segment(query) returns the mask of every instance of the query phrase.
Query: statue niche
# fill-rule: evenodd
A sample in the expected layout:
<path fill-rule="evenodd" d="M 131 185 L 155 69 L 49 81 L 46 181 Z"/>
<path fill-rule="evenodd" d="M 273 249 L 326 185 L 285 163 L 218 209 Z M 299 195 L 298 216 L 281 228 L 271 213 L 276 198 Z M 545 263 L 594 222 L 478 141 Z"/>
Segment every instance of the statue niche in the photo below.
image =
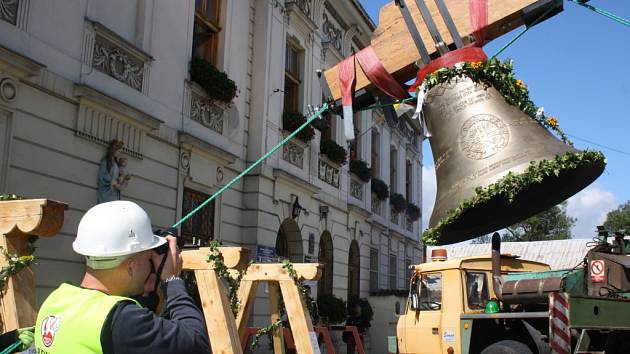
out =
<path fill-rule="evenodd" d="M 98 173 L 98 191 L 97 203 L 101 203 L 120 200 L 121 192 L 128 184 L 131 176 L 127 171 L 127 158 L 119 156 L 124 146 L 122 141 L 114 139 L 110 143 L 105 157 L 101 160 Z"/>

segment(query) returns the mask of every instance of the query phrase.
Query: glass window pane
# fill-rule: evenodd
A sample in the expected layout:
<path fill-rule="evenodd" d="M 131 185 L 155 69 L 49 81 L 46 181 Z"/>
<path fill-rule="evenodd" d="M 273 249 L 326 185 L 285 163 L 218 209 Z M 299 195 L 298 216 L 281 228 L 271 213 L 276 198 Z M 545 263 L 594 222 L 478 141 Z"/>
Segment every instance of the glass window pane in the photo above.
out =
<path fill-rule="evenodd" d="M 466 273 L 466 286 L 468 306 L 471 309 L 483 309 L 487 300 L 489 299 L 488 290 L 488 285 L 487 278 L 485 273 Z"/>
<path fill-rule="evenodd" d="M 389 283 L 390 289 L 396 289 L 397 287 L 397 260 L 395 255 L 390 255 L 389 260 Z"/>
<path fill-rule="evenodd" d="M 192 244 L 206 246 L 209 241 L 213 239 L 214 223 L 214 214 L 215 202 L 213 201 L 207 205 L 192 217 L 182 224 L 182 234 L 187 244 Z M 184 193 L 182 211 L 182 215 L 186 215 L 204 202 L 204 201 L 211 196 L 191 189 L 185 188 Z"/>
<path fill-rule="evenodd" d="M 442 302 L 442 295 L 441 274 L 423 274 L 419 285 L 420 289 L 420 310 L 440 310 Z"/>
<path fill-rule="evenodd" d="M 205 17 L 212 22 L 216 23 L 218 26 L 219 18 L 219 12 L 218 14 L 219 6 L 219 1 L 221 0 L 206 0 L 206 6 Z"/>

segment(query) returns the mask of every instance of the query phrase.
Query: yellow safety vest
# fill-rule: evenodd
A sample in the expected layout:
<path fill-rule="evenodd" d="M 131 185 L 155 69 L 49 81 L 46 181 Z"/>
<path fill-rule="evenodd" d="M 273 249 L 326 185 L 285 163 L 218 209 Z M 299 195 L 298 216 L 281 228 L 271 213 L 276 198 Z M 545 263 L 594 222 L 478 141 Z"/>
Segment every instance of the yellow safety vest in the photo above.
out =
<path fill-rule="evenodd" d="M 109 314 L 115 305 L 122 301 L 132 301 L 140 306 L 135 300 L 129 298 L 109 295 L 97 290 L 87 289 L 63 283 L 59 288 L 54 291 L 44 302 L 38 313 L 35 329 L 35 345 L 38 354 L 102 354 L 101 337 L 102 328 Z"/>

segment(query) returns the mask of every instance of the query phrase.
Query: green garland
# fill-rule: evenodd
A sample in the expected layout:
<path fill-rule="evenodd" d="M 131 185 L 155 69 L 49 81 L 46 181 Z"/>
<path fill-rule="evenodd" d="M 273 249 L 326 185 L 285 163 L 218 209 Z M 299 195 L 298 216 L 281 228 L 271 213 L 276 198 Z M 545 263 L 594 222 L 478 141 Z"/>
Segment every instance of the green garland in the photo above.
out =
<path fill-rule="evenodd" d="M 517 174 L 511 172 L 496 182 L 485 188 L 479 187 L 475 189 L 475 194 L 472 198 L 464 200 L 458 207 L 451 210 L 445 218 L 441 219 L 435 227 L 425 230 L 422 235 L 423 241 L 426 245 L 433 245 L 437 243 L 443 229 L 454 222 L 461 217 L 463 213 L 482 203 L 487 202 L 493 198 L 500 196 L 505 197 L 509 203 L 513 202 L 519 193 L 532 184 L 542 182 L 545 177 L 555 176 L 559 176 L 561 172 L 575 169 L 581 166 L 598 164 L 603 165 L 607 164 L 604 156 L 601 152 L 593 151 L 584 151 L 582 152 L 568 152 L 563 155 L 556 156 L 554 160 L 544 160 L 537 162 L 532 161 L 530 165 L 523 173 Z"/>
<path fill-rule="evenodd" d="M 238 290 L 240 286 L 240 283 L 248 268 L 237 270 L 237 276 L 233 278 L 224 262 L 224 258 L 219 249 L 222 246 L 220 241 L 212 240 L 209 245 L 210 253 L 207 258 L 207 262 L 214 262 L 214 266 L 218 276 L 228 283 L 228 296 L 232 313 L 236 318 L 240 307 L 240 302 L 238 298 Z"/>
<path fill-rule="evenodd" d="M 472 79 L 474 82 L 494 87 L 505 99 L 510 104 L 515 106 L 535 120 L 544 127 L 555 132 L 562 141 L 567 144 L 572 145 L 572 144 L 558 124 L 558 120 L 554 117 L 547 117 L 544 113 L 537 114 L 539 108 L 530 100 L 528 87 L 520 80 L 516 79 L 513 70 L 513 64 L 512 60 L 507 60 L 502 62 L 495 58 L 492 58 L 486 61 L 460 63 L 453 67 L 440 69 L 426 76 L 423 82 L 427 91 L 436 86 L 445 83 L 462 76 L 466 76 Z"/>
<path fill-rule="evenodd" d="M 0 246 L 0 250 L 6 259 L 7 265 L 0 269 L 0 292 L 4 291 L 4 289 L 10 277 L 18 273 L 22 270 L 32 265 L 36 258 L 32 255 L 35 250 L 34 242 L 39 238 L 36 235 L 29 238 L 26 248 L 28 255 L 20 256 L 16 254 L 11 254 Z"/>
<path fill-rule="evenodd" d="M 24 198 L 14 194 L 0 194 L 0 201 L 5 201 L 20 200 L 24 199 Z"/>

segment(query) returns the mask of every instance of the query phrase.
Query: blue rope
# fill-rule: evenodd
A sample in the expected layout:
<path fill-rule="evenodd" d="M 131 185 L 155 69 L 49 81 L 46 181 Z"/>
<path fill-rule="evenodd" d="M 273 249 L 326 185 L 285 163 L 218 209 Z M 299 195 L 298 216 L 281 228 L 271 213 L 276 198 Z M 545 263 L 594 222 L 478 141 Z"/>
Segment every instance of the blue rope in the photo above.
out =
<path fill-rule="evenodd" d="M 571 2 L 584 7 L 590 10 L 606 17 L 622 24 L 630 27 L 630 20 L 625 19 L 610 12 L 593 6 L 585 3 L 585 2 L 578 0 L 568 0 Z"/>
<path fill-rule="evenodd" d="M 0 354 L 9 354 L 11 353 L 21 345 L 22 345 L 22 341 L 18 340 L 10 346 L 1 351 Z"/>

